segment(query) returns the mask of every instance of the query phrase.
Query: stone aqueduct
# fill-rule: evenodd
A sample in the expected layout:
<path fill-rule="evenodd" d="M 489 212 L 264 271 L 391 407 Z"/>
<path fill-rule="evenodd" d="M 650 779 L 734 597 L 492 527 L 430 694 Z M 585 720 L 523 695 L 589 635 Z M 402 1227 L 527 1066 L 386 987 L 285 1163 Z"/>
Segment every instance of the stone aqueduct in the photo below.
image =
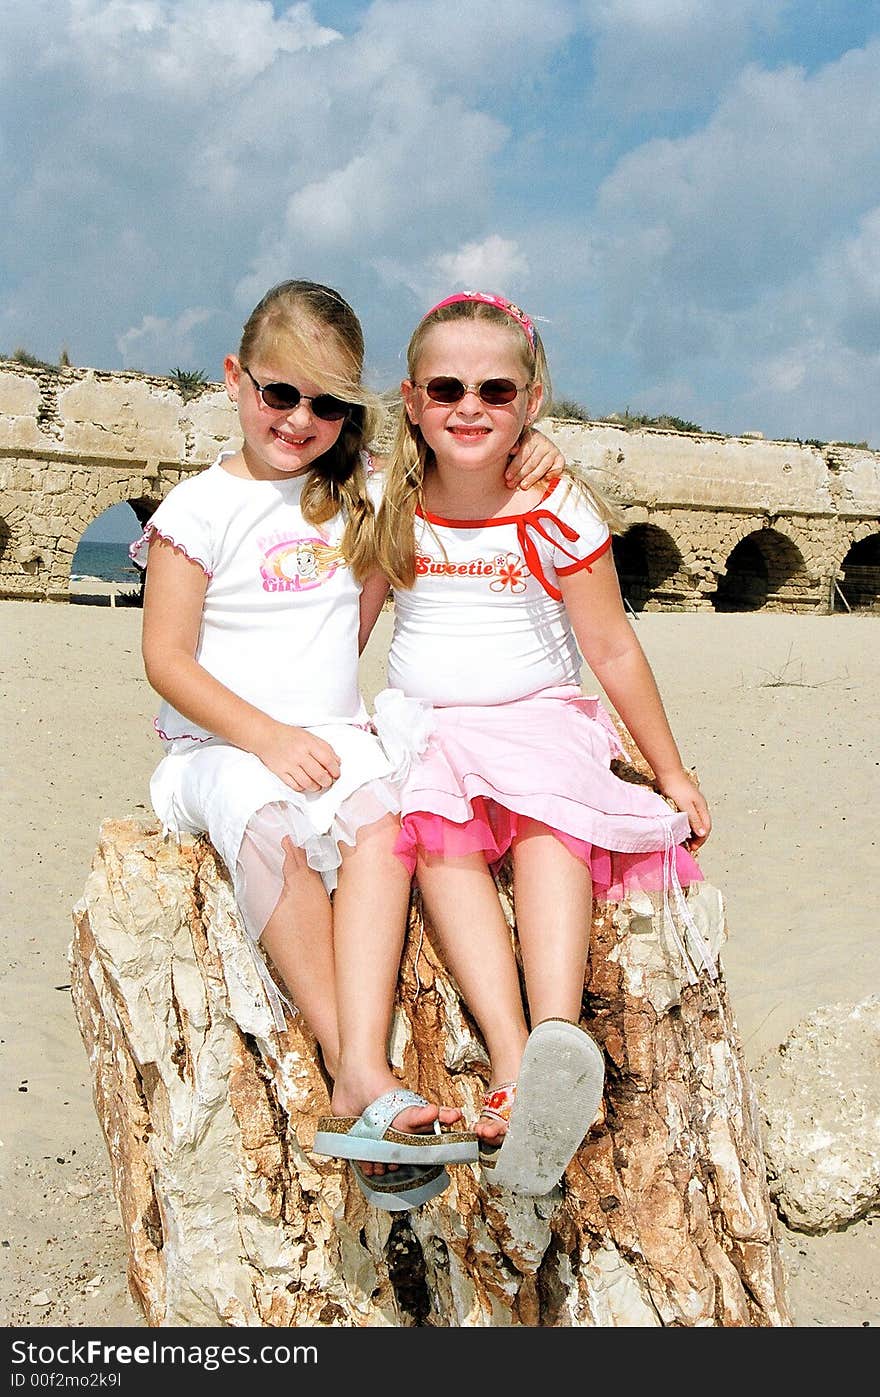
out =
<path fill-rule="evenodd" d="M 543 425 L 571 460 L 581 464 L 597 486 L 621 507 L 623 524 L 613 546 L 625 596 L 632 610 L 691 610 L 880 611 L 880 452 L 829 444 L 821 448 L 791 442 L 648 430 L 628 431 L 612 422 L 586 423 L 547 419 Z M 68 602 L 71 565 L 84 530 L 110 506 L 127 501 L 142 523 L 177 481 L 209 464 L 222 446 L 235 440 L 236 417 L 221 385 L 211 385 L 188 402 L 170 380 L 133 373 L 112 373 L 80 368 L 47 369 L 0 362 L 0 598 Z"/>

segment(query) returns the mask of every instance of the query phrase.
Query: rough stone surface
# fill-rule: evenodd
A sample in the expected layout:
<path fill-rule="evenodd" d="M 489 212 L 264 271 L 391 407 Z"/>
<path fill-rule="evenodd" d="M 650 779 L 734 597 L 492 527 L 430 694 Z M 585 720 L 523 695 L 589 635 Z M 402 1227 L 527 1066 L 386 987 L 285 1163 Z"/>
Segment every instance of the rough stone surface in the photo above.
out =
<path fill-rule="evenodd" d="M 827 1232 L 880 1211 L 880 996 L 871 996 L 855 1004 L 825 1005 L 799 1023 L 780 1047 L 762 1061 L 754 1076 L 763 1114 L 763 1136 L 771 1194 L 781 1215 L 791 1228 L 810 1233 Z"/>
<path fill-rule="evenodd" d="M 645 429 L 630 431 L 613 422 L 586 422 L 547 418 L 540 426 L 622 511 L 621 547 L 616 556 L 624 592 L 633 609 L 699 610 L 728 605 L 776 610 L 880 609 L 880 554 L 877 543 L 880 508 L 880 452 L 830 443 L 823 447 L 759 439 Z M 0 370 L 0 597 L 67 601 L 71 563 L 83 531 L 111 505 L 127 501 L 143 523 L 178 480 L 209 465 L 222 447 L 238 440 L 237 416 L 221 384 L 208 384 L 194 396 L 185 396 L 171 380 L 131 372 L 111 373 L 84 368 L 35 368 L 7 362 Z M 387 430 L 376 444 L 383 449 L 390 439 Z M 21 549 L 36 551 L 24 565 Z"/>
<path fill-rule="evenodd" d="M 605 1107 L 558 1188 L 544 1200 L 526 1200 L 482 1184 L 477 1166 L 451 1167 L 450 1189 L 415 1212 L 394 1217 L 367 1206 L 343 1163 L 309 1153 L 317 1118 L 329 1105 L 312 1038 L 298 1017 L 277 1034 L 225 873 L 207 840 L 164 841 L 151 822 L 105 821 L 83 897 L 75 909 L 71 962 L 74 1007 L 90 1063 L 96 1107 L 110 1154 L 115 1191 L 128 1242 L 129 1286 L 150 1325 L 672 1327 L 765 1327 L 790 1325 L 775 1219 L 767 1186 L 757 1107 L 722 976 L 692 983 L 651 899 L 596 906 L 583 1018 L 607 1054 Z M 414 896 L 391 1043 L 392 1061 L 404 1081 L 433 1098 L 456 1102 L 474 1120 L 485 1081 L 486 1055 L 454 988 L 438 961 Z M 726 933 L 721 893 L 705 883 L 689 903 L 706 936 L 719 948 Z M 502 873 L 499 885 L 514 927 L 509 885 Z"/>

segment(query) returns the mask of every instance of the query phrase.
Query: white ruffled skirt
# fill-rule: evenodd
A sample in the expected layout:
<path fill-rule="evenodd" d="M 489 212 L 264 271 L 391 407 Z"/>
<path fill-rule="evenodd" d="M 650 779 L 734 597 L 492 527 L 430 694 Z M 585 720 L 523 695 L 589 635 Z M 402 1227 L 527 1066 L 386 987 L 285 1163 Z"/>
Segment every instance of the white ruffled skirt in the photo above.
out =
<path fill-rule="evenodd" d="M 355 846 L 359 829 L 401 809 L 396 769 L 375 733 L 353 724 L 328 724 L 308 728 L 331 746 L 340 760 L 340 776 L 326 791 L 300 793 L 285 784 L 254 755 L 217 739 L 196 744 L 191 739 L 172 740 L 150 783 L 151 802 L 166 834 L 207 834 L 230 873 L 237 903 L 279 1028 L 284 1028 L 283 1001 L 256 946 L 283 892 L 284 840 L 304 850 L 309 867 L 319 872 L 329 895 L 335 889 L 342 856 L 340 845 Z"/>

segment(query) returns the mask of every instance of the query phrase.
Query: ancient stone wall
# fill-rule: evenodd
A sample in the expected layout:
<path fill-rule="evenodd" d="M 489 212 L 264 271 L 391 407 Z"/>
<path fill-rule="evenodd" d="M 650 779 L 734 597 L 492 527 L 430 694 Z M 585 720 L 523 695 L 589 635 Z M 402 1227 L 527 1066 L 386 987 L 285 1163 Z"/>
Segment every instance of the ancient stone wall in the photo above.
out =
<path fill-rule="evenodd" d="M 821 448 L 791 442 L 650 430 L 630 431 L 615 423 L 587 423 L 546 419 L 542 425 L 566 454 L 621 509 L 623 525 L 613 544 L 624 593 L 630 609 L 880 610 L 880 452 L 831 444 Z M 179 479 L 210 464 L 220 449 L 236 440 L 237 418 L 221 384 L 186 399 L 171 380 L 134 373 L 112 373 L 83 368 L 34 368 L 7 361 L 0 364 L 0 597 L 67 602 L 72 560 L 85 528 L 111 505 L 127 501 L 142 522 Z"/>
<path fill-rule="evenodd" d="M 0 366 L 0 596 L 67 602 L 72 559 L 85 528 L 112 505 L 127 501 L 143 522 L 178 480 L 210 463 L 235 432 L 236 417 L 224 389 L 217 384 L 187 403 L 171 381 L 133 373 L 109 373 L 77 368 L 43 370 L 8 364 Z"/>

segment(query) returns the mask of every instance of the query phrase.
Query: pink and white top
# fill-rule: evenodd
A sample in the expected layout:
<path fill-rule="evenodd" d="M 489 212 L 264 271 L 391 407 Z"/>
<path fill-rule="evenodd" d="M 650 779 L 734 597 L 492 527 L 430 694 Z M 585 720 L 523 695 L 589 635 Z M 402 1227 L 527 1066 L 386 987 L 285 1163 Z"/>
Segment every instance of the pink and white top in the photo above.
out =
<path fill-rule="evenodd" d="M 343 558 L 340 546 L 345 522 L 341 514 L 319 527 L 306 522 L 299 505 L 307 476 L 278 481 L 254 481 L 231 475 L 223 466 L 223 452 L 209 468 L 177 484 L 157 508 L 130 552 L 135 562 L 146 567 L 148 543 L 155 534 L 170 541 L 206 572 L 208 582 L 196 657 L 200 664 L 230 689 L 279 721 L 304 727 L 336 722 L 365 725 L 369 719 L 358 688 L 358 643 L 360 587 Z M 213 736 L 163 701 L 155 725 L 165 739 L 191 738 L 201 743 Z"/>
<path fill-rule="evenodd" d="M 458 520 L 416 513 L 416 581 L 413 588 L 395 590 L 395 622 L 388 663 L 388 686 L 441 707 L 459 704 L 494 705 L 530 696 L 548 688 L 580 684 L 582 658 L 560 595 L 559 578 L 589 566 L 611 546 L 610 531 L 578 489 L 564 479 L 553 482 L 535 508 L 496 519 Z"/>

